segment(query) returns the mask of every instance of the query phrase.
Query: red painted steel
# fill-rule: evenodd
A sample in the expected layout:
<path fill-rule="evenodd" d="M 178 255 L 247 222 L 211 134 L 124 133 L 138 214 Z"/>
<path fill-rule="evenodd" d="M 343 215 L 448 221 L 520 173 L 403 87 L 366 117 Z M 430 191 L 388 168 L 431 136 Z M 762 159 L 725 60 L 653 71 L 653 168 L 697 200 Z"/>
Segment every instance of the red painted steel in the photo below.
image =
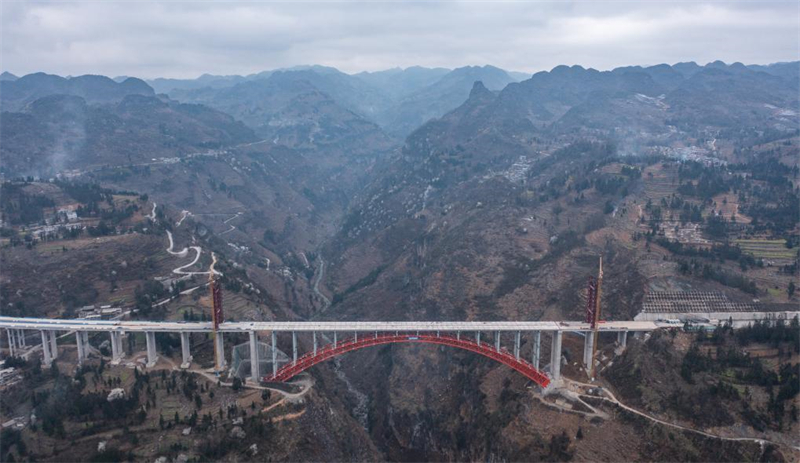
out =
<path fill-rule="evenodd" d="M 359 335 L 358 340 L 351 338 L 338 343 L 335 347 L 331 343 L 317 350 L 316 354 L 310 352 L 298 358 L 296 362 L 290 362 L 279 369 L 275 375 L 264 376 L 264 381 L 273 382 L 285 382 L 301 372 L 317 364 L 334 357 L 352 351 L 368 347 L 393 343 L 414 342 L 444 345 L 464 349 L 488 357 L 514 369 L 544 388 L 550 383 L 549 377 L 524 360 L 518 359 L 502 347 L 499 352 L 487 344 L 478 345 L 475 341 L 465 338 L 458 338 L 450 335 L 422 334 L 380 334 L 376 337 L 365 333 L 363 337 Z"/>
<path fill-rule="evenodd" d="M 222 288 L 220 283 L 215 280 L 211 280 L 212 306 L 212 318 L 215 331 L 218 329 L 220 324 L 224 322 L 224 318 L 222 294 Z"/>
<path fill-rule="evenodd" d="M 587 292 L 587 298 L 585 318 L 585 323 L 590 323 L 592 328 L 594 328 L 596 321 L 595 313 L 597 304 L 597 284 L 593 277 L 589 277 L 588 287 Z"/>

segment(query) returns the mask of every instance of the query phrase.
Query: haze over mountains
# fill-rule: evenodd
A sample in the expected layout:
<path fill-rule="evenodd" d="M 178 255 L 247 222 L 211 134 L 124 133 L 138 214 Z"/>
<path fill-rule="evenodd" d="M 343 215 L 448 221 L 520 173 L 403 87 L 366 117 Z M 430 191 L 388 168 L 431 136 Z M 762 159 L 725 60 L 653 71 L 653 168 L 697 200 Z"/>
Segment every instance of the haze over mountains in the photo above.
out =
<path fill-rule="evenodd" d="M 532 129 L 550 127 L 557 130 L 603 128 L 622 125 L 630 132 L 640 127 L 664 129 L 666 120 L 675 119 L 687 126 L 696 122 L 726 125 L 746 118 L 751 125 L 775 115 L 775 108 L 787 108 L 797 100 L 798 63 L 783 63 L 767 66 L 726 65 L 718 61 L 704 66 L 691 63 L 645 67 L 633 66 L 601 72 L 576 66 L 560 66 L 517 83 L 518 73 L 511 73 L 489 66 L 452 69 L 416 67 L 350 75 L 322 66 L 304 66 L 243 76 L 202 76 L 193 80 L 157 79 L 146 82 L 135 78 L 111 78 L 91 75 L 69 78 L 37 73 L 18 78 L 5 72 L 0 83 L 0 103 L 5 114 L 7 142 L 4 147 L 6 173 L 47 173 L 47 164 L 37 165 L 35 150 L 27 150 L 23 172 L 15 168 L 18 151 L 30 137 L 49 139 L 50 146 L 69 146 L 60 168 L 84 166 L 93 156 L 90 152 L 110 146 L 93 140 L 104 136 L 91 127 L 83 133 L 63 129 L 64 122 L 75 129 L 84 118 L 84 106 L 105 106 L 104 111 L 131 112 L 115 105 L 131 94 L 151 98 L 151 107 L 143 108 L 144 99 L 134 100 L 136 109 L 159 114 L 161 129 L 147 141 L 163 148 L 188 144 L 186 148 L 229 146 L 244 141 L 242 128 L 234 129 L 237 134 L 209 132 L 199 139 L 190 135 L 202 130 L 190 124 L 200 111 L 217 122 L 224 118 L 212 111 L 220 111 L 247 125 L 259 138 L 278 145 L 299 149 L 347 151 L 352 154 L 389 150 L 426 121 L 440 117 L 465 102 L 476 81 L 499 96 L 490 117 L 529 123 Z M 39 121 L 41 105 L 59 104 L 62 120 Z M 195 114 L 183 123 L 168 113 L 167 108 L 190 110 L 190 106 L 178 106 L 178 102 L 203 105 L 192 110 Z M 126 121 L 127 133 L 139 131 L 143 138 L 150 130 L 145 117 Z M 69 95 L 81 100 L 52 100 L 35 105 L 38 99 L 53 95 Z M 127 148 L 122 158 L 134 162 L 138 157 Z M 70 110 L 65 112 L 65 103 L 71 102 Z"/>

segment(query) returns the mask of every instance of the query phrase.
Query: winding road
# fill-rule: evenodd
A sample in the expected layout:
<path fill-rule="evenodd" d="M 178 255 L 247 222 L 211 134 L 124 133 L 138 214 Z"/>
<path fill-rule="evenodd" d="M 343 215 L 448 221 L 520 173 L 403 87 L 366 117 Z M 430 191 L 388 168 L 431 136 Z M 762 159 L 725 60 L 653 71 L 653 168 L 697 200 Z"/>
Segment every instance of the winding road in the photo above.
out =
<path fill-rule="evenodd" d="M 324 266 L 325 264 L 321 256 L 319 256 L 319 263 L 320 261 L 319 269 L 319 273 L 317 278 L 313 286 L 313 290 L 316 295 L 323 300 L 324 304 L 323 310 L 327 309 L 331 305 L 331 301 L 319 290 L 319 285 L 324 275 Z"/>
<path fill-rule="evenodd" d="M 189 249 L 196 251 L 196 255 L 193 261 L 177 268 L 173 269 L 172 273 L 183 275 L 208 275 L 212 273 L 216 275 L 223 275 L 218 271 L 217 271 L 211 266 L 210 271 L 200 272 L 191 272 L 184 270 L 196 264 L 199 260 L 202 253 L 202 247 L 196 246 L 186 247 L 180 251 L 174 251 L 174 241 L 172 233 L 168 230 L 166 231 L 169 241 L 169 247 L 165 250 L 172 255 L 180 257 L 185 257 L 188 255 Z M 212 257 L 216 263 L 216 260 L 214 253 L 212 253 Z"/>
<path fill-rule="evenodd" d="M 800 446 L 794 446 L 780 443 L 761 438 L 747 437 L 727 437 L 710 433 L 700 430 L 673 423 L 654 417 L 636 409 L 626 405 L 617 399 L 613 393 L 607 388 L 603 388 L 604 397 L 592 396 L 591 397 L 616 405 L 625 410 L 659 424 L 681 430 L 699 434 L 705 437 L 728 441 L 747 442 L 755 442 L 762 446 L 767 443 L 778 446 L 787 446 L 800 451 Z M 572 380 L 564 379 L 568 386 L 573 386 L 593 388 L 598 386 Z M 574 391 L 579 395 L 583 395 L 578 390 Z"/>

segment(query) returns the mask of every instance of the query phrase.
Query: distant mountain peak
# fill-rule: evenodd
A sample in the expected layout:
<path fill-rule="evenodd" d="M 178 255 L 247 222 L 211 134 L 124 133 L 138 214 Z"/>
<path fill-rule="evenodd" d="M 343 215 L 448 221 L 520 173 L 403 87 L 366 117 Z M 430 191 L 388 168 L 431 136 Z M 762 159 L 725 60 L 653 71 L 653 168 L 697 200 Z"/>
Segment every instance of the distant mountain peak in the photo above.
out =
<path fill-rule="evenodd" d="M 493 97 L 492 92 L 487 89 L 484 85 L 482 81 L 475 81 L 469 95 L 469 99 L 481 98 L 487 96 Z"/>

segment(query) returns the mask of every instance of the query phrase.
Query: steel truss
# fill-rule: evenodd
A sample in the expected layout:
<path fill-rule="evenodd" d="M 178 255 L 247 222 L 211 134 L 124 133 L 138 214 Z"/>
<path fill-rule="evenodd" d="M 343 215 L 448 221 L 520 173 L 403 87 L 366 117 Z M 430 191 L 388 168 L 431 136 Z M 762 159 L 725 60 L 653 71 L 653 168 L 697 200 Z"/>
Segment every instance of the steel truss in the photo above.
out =
<path fill-rule="evenodd" d="M 373 334 L 362 333 L 362 335 L 347 339 L 334 344 L 330 344 L 302 356 L 280 368 L 275 375 L 269 375 L 262 378 L 266 382 L 284 382 L 313 366 L 324 361 L 345 353 L 372 346 L 406 342 L 435 344 L 459 348 L 479 354 L 499 362 L 517 371 L 543 388 L 547 387 L 551 379 L 544 373 L 535 368 L 532 364 L 515 356 L 504 348 L 497 349 L 485 343 L 481 344 L 467 338 L 448 335 L 428 334 Z"/>

